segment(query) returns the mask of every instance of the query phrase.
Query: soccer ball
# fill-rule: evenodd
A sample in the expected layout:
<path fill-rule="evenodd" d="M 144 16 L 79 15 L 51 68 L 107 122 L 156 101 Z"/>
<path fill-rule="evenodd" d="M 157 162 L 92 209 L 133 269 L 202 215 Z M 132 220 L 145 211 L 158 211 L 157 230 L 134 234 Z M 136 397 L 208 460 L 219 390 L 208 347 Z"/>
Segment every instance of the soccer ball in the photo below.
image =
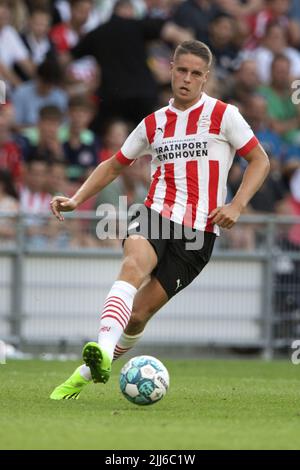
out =
<path fill-rule="evenodd" d="M 154 357 L 153 356 L 136 356 L 128 361 L 121 370 L 119 382 L 121 391 L 128 400 L 137 405 L 148 405 L 153 404 L 162 399 L 166 393 L 169 387 L 169 375 L 167 369 L 159 360 Z"/>

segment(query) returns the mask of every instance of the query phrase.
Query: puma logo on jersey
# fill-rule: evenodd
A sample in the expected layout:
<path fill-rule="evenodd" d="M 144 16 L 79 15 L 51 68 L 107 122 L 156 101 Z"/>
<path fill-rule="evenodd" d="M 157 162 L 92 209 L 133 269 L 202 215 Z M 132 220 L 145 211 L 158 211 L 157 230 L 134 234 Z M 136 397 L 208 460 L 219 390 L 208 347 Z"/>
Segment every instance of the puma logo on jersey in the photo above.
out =
<path fill-rule="evenodd" d="M 181 287 L 183 287 L 182 283 L 181 285 L 181 280 L 180 279 L 176 279 L 178 280 L 176 281 L 177 283 L 177 287 L 176 285 L 175 291 L 176 291 Z"/>

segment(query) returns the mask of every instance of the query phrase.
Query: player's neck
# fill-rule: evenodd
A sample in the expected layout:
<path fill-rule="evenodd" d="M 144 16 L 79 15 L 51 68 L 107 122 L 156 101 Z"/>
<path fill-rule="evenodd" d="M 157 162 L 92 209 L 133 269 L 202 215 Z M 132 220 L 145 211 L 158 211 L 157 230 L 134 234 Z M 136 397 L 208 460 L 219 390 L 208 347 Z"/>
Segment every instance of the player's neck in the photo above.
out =
<path fill-rule="evenodd" d="M 172 104 L 173 107 L 181 111 L 184 111 L 192 107 L 199 102 L 203 95 L 202 91 L 200 95 L 200 96 L 192 101 L 188 102 L 183 102 L 179 99 L 175 97 L 174 96 L 174 100 Z"/>

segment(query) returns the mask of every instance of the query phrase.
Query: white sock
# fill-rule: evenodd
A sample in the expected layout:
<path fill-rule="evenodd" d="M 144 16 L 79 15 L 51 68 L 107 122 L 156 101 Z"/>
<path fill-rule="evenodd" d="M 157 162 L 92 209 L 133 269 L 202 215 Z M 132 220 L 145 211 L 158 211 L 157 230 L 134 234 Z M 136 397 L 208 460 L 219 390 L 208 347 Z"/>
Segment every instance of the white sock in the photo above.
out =
<path fill-rule="evenodd" d="M 131 315 L 133 302 L 137 289 L 132 285 L 124 281 L 115 281 L 105 301 L 100 323 L 100 328 L 98 342 L 101 346 L 108 354 L 112 360 L 115 347 L 120 337 L 127 325 Z"/>
<path fill-rule="evenodd" d="M 136 335 L 129 335 L 124 332 L 122 334 L 114 349 L 113 360 L 117 359 L 128 351 L 133 347 L 135 346 L 135 345 L 143 335 L 144 331 L 142 331 L 142 332 Z"/>
<path fill-rule="evenodd" d="M 93 380 L 92 379 L 91 372 L 90 373 L 90 368 L 84 364 L 81 366 L 79 371 L 81 376 L 85 379 L 89 381 Z"/>

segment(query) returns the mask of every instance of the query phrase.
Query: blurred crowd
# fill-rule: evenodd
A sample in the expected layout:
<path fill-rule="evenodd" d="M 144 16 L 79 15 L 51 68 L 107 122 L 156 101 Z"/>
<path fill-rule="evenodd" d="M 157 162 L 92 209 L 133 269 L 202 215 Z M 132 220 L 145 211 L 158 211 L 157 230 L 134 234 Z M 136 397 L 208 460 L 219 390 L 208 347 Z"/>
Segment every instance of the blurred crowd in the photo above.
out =
<path fill-rule="evenodd" d="M 100 242 L 95 235 L 95 224 L 69 219 L 64 225 L 47 218 L 51 197 L 57 194 L 72 195 L 95 167 L 118 151 L 133 128 L 144 116 L 167 104 L 171 96 L 169 65 L 176 45 L 185 40 L 195 38 L 205 42 L 214 53 L 214 62 L 205 91 L 210 95 L 236 105 L 249 123 L 268 154 L 271 162 L 271 171 L 268 178 L 247 209 L 247 213 L 300 215 L 300 0 L 0 0 L 0 78 L 6 85 L 6 96 L 0 96 L 0 213 L 22 211 L 26 213 L 26 237 L 31 247 L 99 246 Z M 80 210 L 94 210 L 101 203 L 118 204 L 119 196 L 126 195 L 128 204 L 144 201 L 150 181 L 149 158 L 139 161 L 97 196 L 82 206 Z M 234 248 L 252 249 L 256 246 L 258 229 L 252 225 L 242 228 L 236 228 L 225 235 L 225 243 Z M 228 202 L 239 186 L 245 167 L 244 160 L 236 156 L 228 180 Z M 0 222 L 0 244 L 9 242 L 16 236 L 14 220 L 1 217 Z M 290 246 L 300 248 L 300 226 L 288 226 L 286 236 Z"/>

